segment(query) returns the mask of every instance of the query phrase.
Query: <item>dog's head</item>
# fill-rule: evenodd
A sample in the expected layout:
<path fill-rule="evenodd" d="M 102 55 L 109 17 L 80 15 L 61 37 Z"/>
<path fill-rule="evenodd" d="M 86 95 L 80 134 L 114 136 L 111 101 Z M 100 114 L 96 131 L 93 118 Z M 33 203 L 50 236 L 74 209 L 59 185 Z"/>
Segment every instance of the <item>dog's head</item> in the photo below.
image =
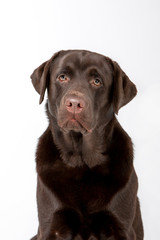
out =
<path fill-rule="evenodd" d="M 119 109 L 130 101 L 135 96 L 137 91 L 135 86 L 129 79 L 116 62 L 112 61 L 111 59 L 99 54 L 82 50 L 70 50 L 68 51 L 61 51 L 57 53 L 47 61 L 34 70 L 31 76 L 32 82 L 36 90 L 40 95 L 40 103 L 43 101 L 45 90 L 48 89 L 48 106 L 50 115 L 55 118 L 59 127 L 66 132 L 73 130 L 84 134 L 92 132 L 94 128 L 107 123 L 112 117 L 114 113 L 118 114 Z"/>

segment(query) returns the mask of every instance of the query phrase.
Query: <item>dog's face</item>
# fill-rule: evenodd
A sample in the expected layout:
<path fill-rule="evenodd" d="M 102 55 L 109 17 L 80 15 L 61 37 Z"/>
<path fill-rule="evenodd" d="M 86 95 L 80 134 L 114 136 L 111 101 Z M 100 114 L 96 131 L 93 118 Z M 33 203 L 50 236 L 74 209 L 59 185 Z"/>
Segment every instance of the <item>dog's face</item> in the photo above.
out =
<path fill-rule="evenodd" d="M 118 113 L 119 108 L 129 102 L 136 94 L 136 87 L 128 78 L 125 73 L 121 70 L 117 63 L 116 63 L 102 55 L 88 51 L 74 50 L 62 51 L 56 54 L 48 61 L 44 63 L 34 71 L 31 77 L 34 86 L 41 96 L 40 103 L 43 100 L 45 89 L 48 88 L 48 106 L 51 116 L 56 119 L 58 125 L 62 131 L 67 132 L 71 130 L 84 134 L 91 133 L 95 128 L 105 124 L 110 120 L 114 113 Z"/>
<path fill-rule="evenodd" d="M 109 107 L 111 103 L 111 90 L 113 79 L 111 70 L 111 66 L 108 65 L 103 56 L 96 54 L 86 52 L 78 51 L 80 52 L 70 52 L 66 54 L 62 57 L 57 58 L 54 63 L 50 70 L 50 80 L 48 90 L 48 96 L 49 110 L 52 116 L 56 116 L 59 127 L 64 131 L 74 130 L 83 133 L 90 133 L 95 128 L 96 124 L 102 120 Z"/>

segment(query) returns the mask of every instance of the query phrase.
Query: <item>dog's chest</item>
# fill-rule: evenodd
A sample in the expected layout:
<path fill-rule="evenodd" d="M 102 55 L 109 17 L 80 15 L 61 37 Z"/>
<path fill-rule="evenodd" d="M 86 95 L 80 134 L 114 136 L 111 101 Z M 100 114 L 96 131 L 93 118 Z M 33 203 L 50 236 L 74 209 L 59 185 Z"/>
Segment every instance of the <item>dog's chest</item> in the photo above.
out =
<path fill-rule="evenodd" d="M 92 169 L 79 168 L 71 169 L 59 169 L 54 176 L 53 181 L 52 190 L 56 195 L 59 199 L 61 201 L 65 204 L 73 206 L 86 208 L 86 210 L 92 211 L 92 208 L 94 211 L 94 208 L 99 206 L 101 209 L 106 204 L 107 188 L 107 168 L 105 169 L 106 166 L 100 167 L 99 165 L 99 167 Z"/>

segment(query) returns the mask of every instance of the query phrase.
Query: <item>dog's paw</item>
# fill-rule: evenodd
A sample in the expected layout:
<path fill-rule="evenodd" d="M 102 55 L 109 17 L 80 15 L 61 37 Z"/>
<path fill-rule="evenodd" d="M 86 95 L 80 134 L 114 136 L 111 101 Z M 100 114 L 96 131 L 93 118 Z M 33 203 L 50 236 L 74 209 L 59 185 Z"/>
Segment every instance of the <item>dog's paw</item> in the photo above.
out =
<path fill-rule="evenodd" d="M 56 231 L 52 233 L 52 239 L 55 240 L 69 240 L 73 239 L 73 233 L 68 229 L 62 229 L 64 230 L 60 229 L 62 230 L 56 230 Z"/>
<path fill-rule="evenodd" d="M 53 221 L 50 233 L 51 239 L 56 240 L 70 240 L 74 238 L 74 237 L 78 232 L 78 231 L 80 224 L 80 220 L 79 216 L 74 210 L 70 209 L 62 209 L 54 213 Z"/>

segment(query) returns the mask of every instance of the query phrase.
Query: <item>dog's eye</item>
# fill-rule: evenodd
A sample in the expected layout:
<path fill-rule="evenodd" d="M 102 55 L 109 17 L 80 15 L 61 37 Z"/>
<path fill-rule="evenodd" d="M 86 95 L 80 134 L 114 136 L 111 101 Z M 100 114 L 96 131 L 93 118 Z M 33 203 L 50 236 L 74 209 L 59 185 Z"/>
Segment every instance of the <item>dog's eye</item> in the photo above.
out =
<path fill-rule="evenodd" d="M 101 80 L 97 78 L 93 80 L 92 79 L 91 84 L 97 87 L 100 87 L 102 84 Z"/>
<path fill-rule="evenodd" d="M 58 76 L 58 80 L 61 82 L 68 82 L 70 80 L 68 76 L 64 74 L 61 74 Z"/>

